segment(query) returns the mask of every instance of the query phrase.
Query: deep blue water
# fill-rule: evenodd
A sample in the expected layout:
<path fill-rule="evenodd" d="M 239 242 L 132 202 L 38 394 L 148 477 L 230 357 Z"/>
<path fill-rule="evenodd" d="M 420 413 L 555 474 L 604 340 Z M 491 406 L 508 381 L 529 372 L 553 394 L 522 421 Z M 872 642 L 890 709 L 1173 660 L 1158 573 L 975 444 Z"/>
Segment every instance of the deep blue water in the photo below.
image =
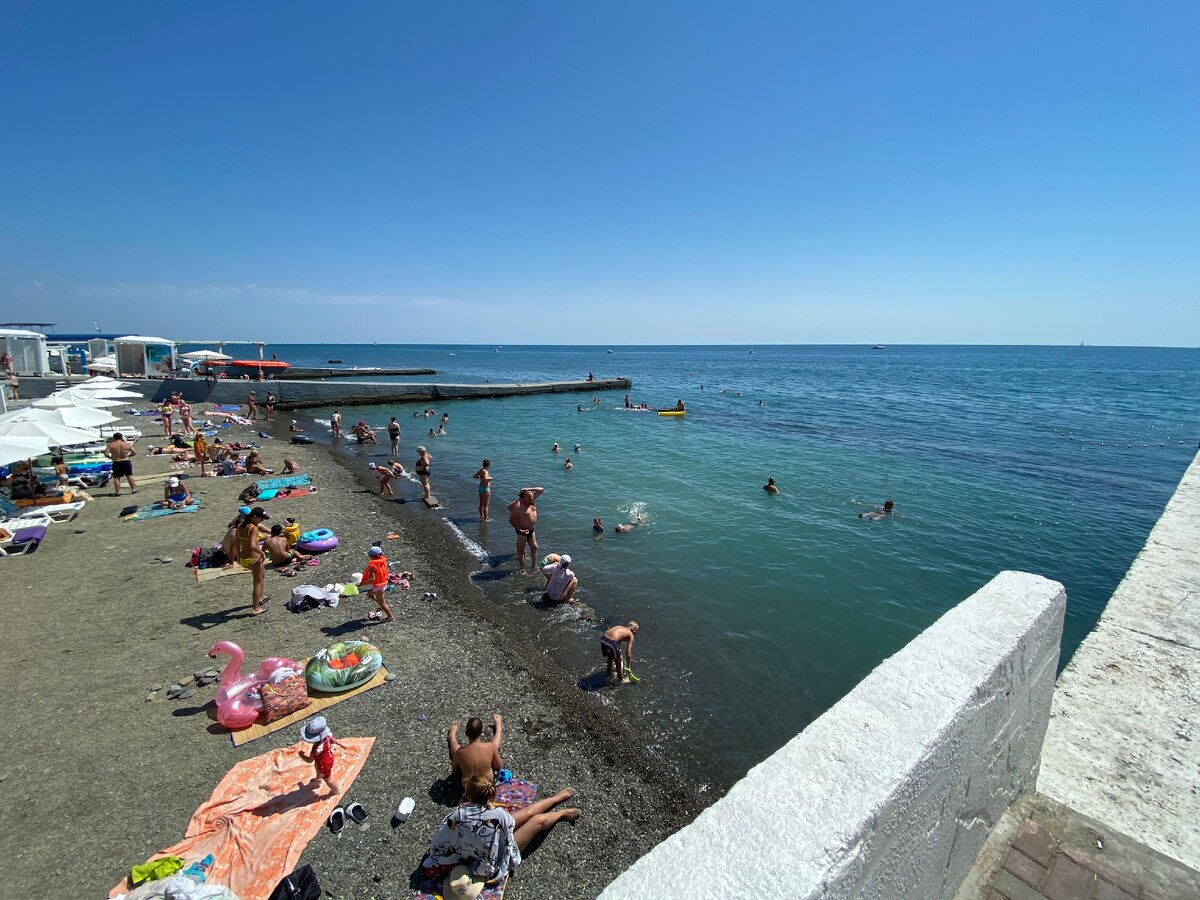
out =
<path fill-rule="evenodd" d="M 581 681 L 581 689 L 595 689 L 596 627 L 567 610 L 544 611 L 530 603 L 541 580 L 514 575 L 513 540 L 503 507 L 523 484 L 544 485 L 538 533 L 542 550 L 572 553 L 586 603 L 606 620 L 637 619 L 643 628 L 635 650 L 638 687 L 594 692 L 598 702 L 615 702 L 644 725 L 650 743 L 671 744 L 723 785 L 778 747 L 852 688 L 872 668 L 1002 569 L 1029 570 L 1063 582 L 1069 597 L 1063 664 L 1093 625 L 1195 453 L 1199 431 L 1200 351 L 1191 349 L 901 346 L 877 350 L 854 346 L 676 347 L 493 347 L 296 345 L 267 348 L 292 363 L 430 366 L 442 382 L 522 381 L 624 374 L 635 381 L 631 399 L 665 407 L 682 397 L 689 411 L 681 420 L 623 411 L 621 394 L 602 394 L 598 410 L 579 414 L 591 395 L 554 395 L 441 404 L 451 416 L 447 437 L 424 437 L 437 420 L 411 417 L 426 405 L 343 409 L 343 416 L 380 425 L 397 414 L 403 427 L 401 459 L 411 469 L 416 444 L 426 443 L 434 457 L 434 487 L 447 517 L 494 558 L 477 578 L 493 602 L 507 605 Z M 490 456 L 495 484 L 491 524 L 478 523 L 473 471 Z M 882 523 L 860 520 L 856 513 L 892 497 L 900 514 Z M 649 524 L 628 536 L 610 531 L 635 509 Z M 595 540 L 591 517 L 601 515 L 611 530 Z M 772 475 L 784 493 L 770 498 L 761 488 Z"/>

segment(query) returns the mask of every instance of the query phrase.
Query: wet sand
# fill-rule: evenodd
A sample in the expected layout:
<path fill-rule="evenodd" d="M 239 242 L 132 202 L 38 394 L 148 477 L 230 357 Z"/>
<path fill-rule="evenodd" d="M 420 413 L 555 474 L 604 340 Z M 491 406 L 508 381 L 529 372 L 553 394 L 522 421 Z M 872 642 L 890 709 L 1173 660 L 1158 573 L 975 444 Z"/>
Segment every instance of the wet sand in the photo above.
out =
<path fill-rule="evenodd" d="M 328 526 L 340 536 L 340 546 L 294 579 L 267 573 L 268 613 L 250 617 L 250 577 L 238 575 L 198 584 L 185 564 L 193 547 L 218 542 L 252 477 L 201 478 L 193 467 L 188 485 L 203 502 L 200 512 L 132 523 L 115 518 L 133 498 L 101 490 L 74 523 L 54 525 L 37 554 L 2 560 L 9 691 L 3 709 L 7 764 L 0 773 L 0 897 L 101 897 L 130 867 L 181 838 L 191 814 L 234 763 L 296 741 L 295 726 L 235 749 L 211 717 L 214 686 L 202 688 L 190 701 L 146 700 L 150 689 L 212 665 L 206 651 L 220 639 L 240 643 L 252 668 L 265 656 L 304 657 L 337 639 L 364 637 L 380 646 L 396 680 L 326 710 L 336 736 L 375 736 L 375 747 L 347 797 L 364 803 L 371 816 L 336 837 L 323 829 L 300 859 L 314 866 L 327 897 L 396 898 L 412 896 L 412 879 L 434 829 L 452 803 L 440 781 L 448 772 L 444 734 L 451 720 L 504 715 L 504 761 L 518 776 L 540 783 L 543 797 L 572 785 L 583 816 L 575 825 L 559 824 L 527 857 L 510 882 L 506 898 L 592 898 L 641 854 L 696 815 L 695 793 L 661 762 L 645 753 L 635 728 L 576 686 L 581 673 L 566 673 L 484 601 L 468 575 L 478 564 L 456 541 L 437 515 L 416 502 L 417 486 L 398 478 L 394 485 L 404 503 L 381 500 L 369 486 L 362 463 L 339 458 L 326 447 L 286 445 L 279 439 L 261 441 L 266 464 L 278 469 L 285 455 L 297 460 L 319 489 L 313 496 L 265 504 L 274 522 L 293 514 L 305 529 Z M 364 597 L 296 615 L 284 608 L 292 587 L 343 581 L 362 569 L 370 543 L 394 531 L 402 537 L 384 542 L 388 557 L 416 575 L 410 590 L 387 594 L 398 621 L 385 627 L 363 624 L 372 601 Z M 417 807 L 407 825 L 389 827 L 390 812 L 405 795 L 415 798 Z M 168 457 L 136 459 L 138 474 L 167 471 Z M 161 497 L 162 483 L 145 484 L 135 499 L 144 503 Z M 253 430 L 236 426 L 221 432 L 222 439 L 251 441 Z"/>

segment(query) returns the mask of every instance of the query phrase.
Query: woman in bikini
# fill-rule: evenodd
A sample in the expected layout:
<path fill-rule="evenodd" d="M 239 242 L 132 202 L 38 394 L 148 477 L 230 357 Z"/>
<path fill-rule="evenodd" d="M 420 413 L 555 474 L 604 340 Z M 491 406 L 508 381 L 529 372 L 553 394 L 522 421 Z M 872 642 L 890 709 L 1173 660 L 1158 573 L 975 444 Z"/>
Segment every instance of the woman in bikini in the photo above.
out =
<path fill-rule="evenodd" d="M 491 493 L 490 488 L 492 476 L 489 470 L 490 466 L 490 459 L 484 459 L 481 468 L 471 477 L 479 481 L 478 493 L 479 497 L 479 513 L 481 522 L 488 522 L 488 512 Z"/>

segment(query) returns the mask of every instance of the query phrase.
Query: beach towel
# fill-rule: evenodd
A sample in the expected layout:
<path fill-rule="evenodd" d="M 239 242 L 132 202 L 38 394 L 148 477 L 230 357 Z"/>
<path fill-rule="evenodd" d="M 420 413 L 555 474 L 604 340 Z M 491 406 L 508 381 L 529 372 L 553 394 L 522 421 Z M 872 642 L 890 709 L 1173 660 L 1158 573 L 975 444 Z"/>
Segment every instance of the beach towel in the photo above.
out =
<path fill-rule="evenodd" d="M 372 679 L 359 687 L 340 693 L 326 693 L 309 689 L 309 706 L 289 716 L 267 724 L 255 724 L 240 730 L 229 732 L 233 746 L 239 747 L 256 739 L 302 721 L 328 707 L 386 683 L 386 677 L 389 671 L 385 665 L 380 667 Z M 306 659 L 301 662 L 301 669 L 308 663 Z"/>
<path fill-rule="evenodd" d="M 315 489 L 306 487 L 301 487 L 297 488 L 273 489 L 263 492 L 258 495 L 256 499 L 260 502 L 305 497 L 315 492 Z"/>
<path fill-rule="evenodd" d="M 126 515 L 123 510 L 119 517 L 127 521 L 138 521 L 176 514 L 197 512 L 201 501 L 197 498 L 193 498 L 194 502 L 179 509 L 172 509 L 159 502 L 149 505 L 140 507 L 134 512 Z"/>
<path fill-rule="evenodd" d="M 279 489 L 291 487 L 311 487 L 311 476 L 307 474 L 294 474 L 296 475 L 278 476 L 258 480 L 252 487 L 259 493 L 272 489 Z"/>
<path fill-rule="evenodd" d="M 343 792 L 326 798 L 326 785 L 314 781 L 314 765 L 301 759 L 298 752 L 312 749 L 302 742 L 248 759 L 234 766 L 192 816 L 183 840 L 156 855 L 200 859 L 211 852 L 215 860 L 207 875 L 209 882 L 228 886 L 243 900 L 267 900 L 278 882 L 295 868 L 299 857 L 358 776 L 376 738 L 337 738 L 335 749 L 333 777 Z M 109 892 L 109 898 L 130 890 L 125 878 Z"/>
<path fill-rule="evenodd" d="M 511 813 L 531 805 L 535 800 L 539 789 L 539 784 L 517 779 L 513 779 L 506 783 L 496 785 L 496 793 L 495 804 L 505 808 Z"/>
<path fill-rule="evenodd" d="M 247 575 L 251 574 L 251 570 L 242 567 L 241 565 L 236 564 L 232 567 L 227 569 L 223 567 L 209 568 L 195 568 L 193 569 L 197 583 L 204 583 L 221 577 L 237 575 Z"/>

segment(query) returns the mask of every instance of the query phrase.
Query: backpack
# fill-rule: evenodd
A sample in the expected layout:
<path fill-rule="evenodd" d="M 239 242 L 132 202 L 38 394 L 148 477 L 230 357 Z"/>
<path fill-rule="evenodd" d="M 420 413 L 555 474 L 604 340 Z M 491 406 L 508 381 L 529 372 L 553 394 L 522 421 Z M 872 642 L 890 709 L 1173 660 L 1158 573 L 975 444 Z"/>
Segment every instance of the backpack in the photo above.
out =
<path fill-rule="evenodd" d="M 316 876 L 311 866 L 306 864 L 294 871 L 279 882 L 275 889 L 269 896 L 268 900 L 321 900 L 321 889 Z"/>

